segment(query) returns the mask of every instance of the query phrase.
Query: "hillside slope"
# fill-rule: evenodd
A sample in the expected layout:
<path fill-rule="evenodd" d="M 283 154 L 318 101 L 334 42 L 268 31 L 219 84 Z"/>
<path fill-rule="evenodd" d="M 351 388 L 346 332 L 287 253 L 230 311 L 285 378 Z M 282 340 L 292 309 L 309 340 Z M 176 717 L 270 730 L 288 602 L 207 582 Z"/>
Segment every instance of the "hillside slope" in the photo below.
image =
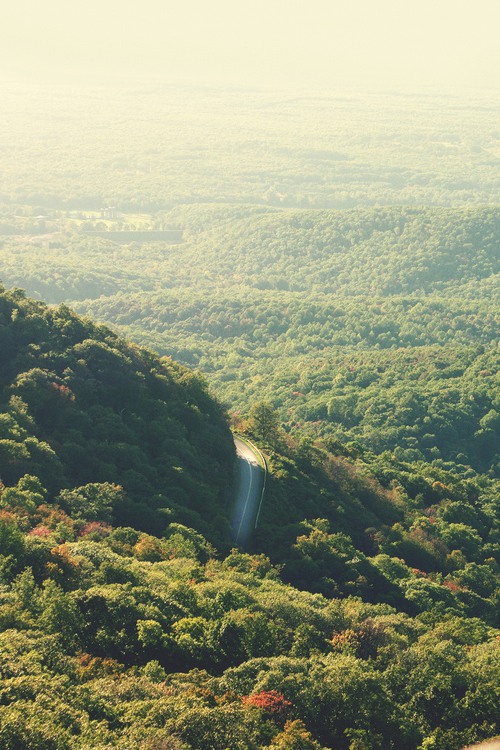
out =
<path fill-rule="evenodd" d="M 362 747 L 368 750 L 454 750 L 498 732 L 498 644 L 500 557 L 498 499 L 493 481 L 470 472 L 463 476 L 426 464 L 408 465 L 392 456 L 377 457 L 350 443 L 295 441 L 286 434 L 269 404 L 257 404 L 240 424 L 267 452 L 269 475 L 253 555 L 234 550 L 224 558 L 223 492 L 231 485 L 232 438 L 220 410 L 196 375 L 121 340 L 107 329 L 81 319 L 64 306 L 50 309 L 15 292 L 0 294 L 1 397 L 0 484 L 0 743 L 3 750 L 112 750 L 351 750 Z"/>
<path fill-rule="evenodd" d="M 205 528 L 210 519 L 213 531 L 218 527 L 213 518 L 223 515 L 224 492 L 231 476 L 234 447 L 222 410 L 209 395 L 202 379 L 168 359 L 160 359 L 147 351 L 126 343 L 106 328 L 81 319 L 64 306 L 50 309 L 17 291 L 0 293 L 0 343 L 2 354 L 0 365 L 0 475 L 4 485 L 13 485 L 25 474 L 35 474 L 52 494 L 66 488 L 104 482 L 122 485 L 126 495 L 116 509 L 116 520 L 158 532 L 165 524 L 167 514 Z"/>

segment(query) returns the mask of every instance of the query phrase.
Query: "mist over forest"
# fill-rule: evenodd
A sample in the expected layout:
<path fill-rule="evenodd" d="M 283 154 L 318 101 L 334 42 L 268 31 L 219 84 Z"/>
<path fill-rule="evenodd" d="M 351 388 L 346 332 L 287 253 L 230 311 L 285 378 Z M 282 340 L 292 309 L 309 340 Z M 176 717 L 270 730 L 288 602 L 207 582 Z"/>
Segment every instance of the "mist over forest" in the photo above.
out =
<path fill-rule="evenodd" d="M 38 8 L 6 3 L 0 57 L 0 748 L 11 750 L 456 750 L 500 736 L 500 395 L 499 386 L 500 136 L 496 2 L 405 6 L 395 2 L 286 4 L 172 3 L 89 2 L 81 8 L 50 0 Z"/>

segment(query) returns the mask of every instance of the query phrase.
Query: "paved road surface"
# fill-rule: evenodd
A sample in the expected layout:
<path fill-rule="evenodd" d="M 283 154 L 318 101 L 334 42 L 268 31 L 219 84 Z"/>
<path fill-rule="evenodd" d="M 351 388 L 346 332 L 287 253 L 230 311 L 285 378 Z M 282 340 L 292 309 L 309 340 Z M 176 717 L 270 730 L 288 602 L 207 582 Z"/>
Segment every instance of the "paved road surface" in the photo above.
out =
<path fill-rule="evenodd" d="M 249 445 L 237 438 L 234 438 L 238 461 L 238 485 L 232 520 L 232 538 L 234 543 L 240 546 L 245 546 L 249 539 L 254 528 L 264 485 L 264 470 L 261 466 L 257 454 Z"/>

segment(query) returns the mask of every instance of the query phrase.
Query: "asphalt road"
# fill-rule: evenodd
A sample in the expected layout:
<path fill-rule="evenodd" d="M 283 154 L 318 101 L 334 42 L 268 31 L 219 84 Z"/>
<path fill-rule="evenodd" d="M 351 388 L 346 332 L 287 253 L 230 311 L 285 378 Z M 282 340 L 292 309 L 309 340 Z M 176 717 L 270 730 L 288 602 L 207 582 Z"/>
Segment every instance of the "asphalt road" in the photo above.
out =
<path fill-rule="evenodd" d="M 258 454 L 248 445 L 238 438 L 234 438 L 236 448 L 238 464 L 238 484 L 231 525 L 233 543 L 244 547 L 248 541 L 254 529 L 264 486 L 265 473 L 259 461 Z"/>

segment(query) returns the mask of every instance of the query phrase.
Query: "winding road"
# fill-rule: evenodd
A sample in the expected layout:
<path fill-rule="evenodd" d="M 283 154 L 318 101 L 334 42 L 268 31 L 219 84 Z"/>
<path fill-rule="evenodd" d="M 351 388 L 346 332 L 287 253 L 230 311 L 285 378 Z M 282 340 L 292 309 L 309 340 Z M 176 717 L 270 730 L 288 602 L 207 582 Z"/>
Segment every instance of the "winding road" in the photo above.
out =
<path fill-rule="evenodd" d="M 245 546 L 249 539 L 257 523 L 265 485 L 265 470 L 262 465 L 262 461 L 257 450 L 236 436 L 234 440 L 237 454 L 238 466 L 238 484 L 231 525 L 233 542 L 240 546 Z"/>

